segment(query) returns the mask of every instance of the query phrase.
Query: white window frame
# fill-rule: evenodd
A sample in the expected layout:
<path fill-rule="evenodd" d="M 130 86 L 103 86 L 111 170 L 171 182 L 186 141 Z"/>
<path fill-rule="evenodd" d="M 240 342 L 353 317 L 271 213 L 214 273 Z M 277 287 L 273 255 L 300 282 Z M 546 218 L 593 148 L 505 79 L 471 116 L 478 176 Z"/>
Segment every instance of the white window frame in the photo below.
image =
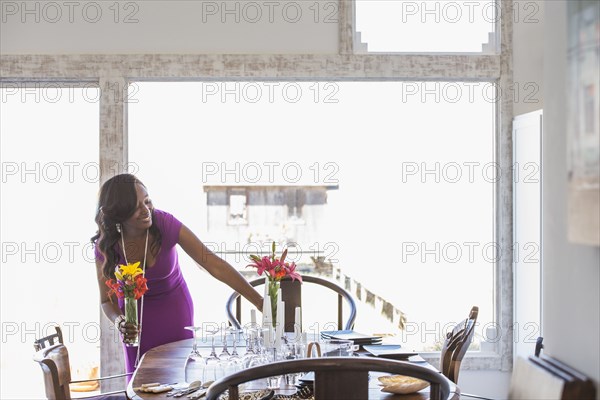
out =
<path fill-rule="evenodd" d="M 269 55 L 243 54 L 228 55 L 214 54 L 138 54 L 120 55 L 110 54 L 74 55 L 0 55 L 0 82 L 65 81 L 96 82 L 101 89 L 100 106 L 100 161 L 101 183 L 116 173 L 115 165 L 128 166 L 127 104 L 135 100 L 135 90 L 127 91 L 130 82 L 145 80 L 171 80 L 175 81 L 207 79 L 216 80 L 328 80 L 428 80 L 451 81 L 489 81 L 497 83 L 500 93 L 509 93 L 513 83 L 512 68 L 512 18 L 502 18 L 496 31 L 500 38 L 500 52 L 496 54 L 368 54 L 353 54 L 353 1 L 339 0 L 340 17 L 339 26 L 339 54 L 291 54 Z M 496 109 L 496 160 L 502 173 L 496 187 L 496 239 L 501 251 L 495 271 L 495 314 L 499 337 L 492 354 L 476 353 L 466 355 L 463 368 L 508 371 L 512 368 L 513 343 L 512 208 L 512 134 L 513 102 L 511 96 L 500 96 Z M 122 355 L 120 345 L 107 334 L 102 337 L 101 374 L 108 375 L 120 372 Z M 503 15 L 512 15 L 513 0 L 499 0 Z M 112 324 L 101 316 L 101 327 L 110 333 Z M 427 357 L 433 361 L 440 356 Z"/>

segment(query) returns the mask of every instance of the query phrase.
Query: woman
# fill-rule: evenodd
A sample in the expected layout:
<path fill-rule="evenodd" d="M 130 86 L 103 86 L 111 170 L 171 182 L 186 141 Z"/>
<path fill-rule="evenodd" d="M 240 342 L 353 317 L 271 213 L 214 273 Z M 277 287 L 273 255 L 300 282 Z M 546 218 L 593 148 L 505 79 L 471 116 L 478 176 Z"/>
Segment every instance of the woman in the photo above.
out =
<path fill-rule="evenodd" d="M 136 325 L 125 323 L 123 312 L 123 302 L 119 298 L 118 305 L 114 296 L 109 296 L 106 280 L 114 277 L 115 267 L 119 264 L 140 262 L 140 269 L 144 264 L 148 290 L 144 296 L 140 322 L 141 326 L 139 352 L 137 347 L 125 347 L 126 371 L 133 372 L 138 358 L 148 350 L 159 345 L 192 337 L 192 333 L 183 327 L 193 325 L 193 305 L 189 291 L 180 269 L 176 247 L 177 243 L 193 259 L 213 276 L 241 294 L 259 309 L 262 309 L 262 297 L 233 267 L 210 251 L 191 231 L 171 214 L 154 208 L 144 185 L 132 174 L 120 174 L 103 183 L 100 191 L 96 219 L 98 231 L 91 239 L 95 246 L 97 274 L 103 312 L 115 325 L 125 339 L 133 339 L 138 333 Z"/>

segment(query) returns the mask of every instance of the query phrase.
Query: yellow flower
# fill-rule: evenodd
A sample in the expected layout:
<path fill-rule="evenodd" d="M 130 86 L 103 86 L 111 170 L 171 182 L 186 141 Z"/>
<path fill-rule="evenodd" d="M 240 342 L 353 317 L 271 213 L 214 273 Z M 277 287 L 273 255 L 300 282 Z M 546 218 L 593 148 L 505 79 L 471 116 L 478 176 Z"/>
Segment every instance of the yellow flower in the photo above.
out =
<path fill-rule="evenodd" d="M 130 263 L 126 265 L 119 265 L 119 267 L 115 273 L 116 278 L 121 281 L 125 281 L 127 279 L 132 279 L 139 275 L 140 275 L 144 272 L 139 268 L 140 262 Z"/>

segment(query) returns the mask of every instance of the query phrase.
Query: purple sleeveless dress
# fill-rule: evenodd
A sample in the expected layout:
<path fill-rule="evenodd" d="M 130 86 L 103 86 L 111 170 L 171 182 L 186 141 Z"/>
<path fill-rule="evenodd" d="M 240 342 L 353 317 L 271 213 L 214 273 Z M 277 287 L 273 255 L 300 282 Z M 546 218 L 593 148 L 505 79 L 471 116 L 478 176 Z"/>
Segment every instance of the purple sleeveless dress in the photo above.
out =
<path fill-rule="evenodd" d="M 163 344 L 193 337 L 193 333 L 183 327 L 193 325 L 193 302 L 186 283 L 180 269 L 176 247 L 182 223 L 169 213 L 154 208 L 153 215 L 153 223 L 160 229 L 162 236 L 161 248 L 152 267 L 146 266 L 145 275 L 147 279 L 148 291 L 144 294 L 143 315 L 141 315 L 141 300 L 138 300 L 138 311 L 141 323 L 140 358 L 148 350 Z M 137 353 L 137 347 L 129 347 L 123 346 L 127 372 L 134 372 Z M 117 252 L 120 264 L 124 264 L 125 260 L 118 245 Z M 119 306 L 123 312 L 123 300 L 119 299 Z M 96 257 L 102 260 L 102 255 L 96 251 Z"/>

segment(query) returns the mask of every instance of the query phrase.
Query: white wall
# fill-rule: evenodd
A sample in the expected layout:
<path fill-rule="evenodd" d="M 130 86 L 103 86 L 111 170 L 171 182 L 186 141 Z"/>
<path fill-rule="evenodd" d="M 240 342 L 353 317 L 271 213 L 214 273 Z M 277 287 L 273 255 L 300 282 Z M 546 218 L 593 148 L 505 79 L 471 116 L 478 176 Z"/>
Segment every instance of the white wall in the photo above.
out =
<path fill-rule="evenodd" d="M 546 21 L 544 48 L 544 131 L 542 160 L 543 170 L 542 184 L 543 188 L 543 228 L 542 232 L 543 254 L 543 324 L 542 329 L 546 353 L 580 370 L 594 379 L 597 385 L 600 379 L 600 248 L 572 244 L 567 241 L 567 175 L 566 152 L 566 78 L 567 59 L 566 0 L 554 0 L 545 3 Z"/>
<path fill-rule="evenodd" d="M 335 21 L 340 18 L 336 2 L 282 1 L 165 1 L 161 0 L 49 2 L 0 0 L 0 47 L 2 54 L 98 54 L 177 53 L 188 54 L 221 53 L 225 54 L 244 53 L 251 54 L 272 53 L 281 54 L 304 53 L 338 53 L 338 25 Z"/>
<path fill-rule="evenodd" d="M 544 30 L 544 8 L 547 1 L 541 0 L 532 1 L 528 0 L 518 0 L 513 3 L 513 73 L 514 87 L 511 94 L 514 99 L 514 114 L 519 115 L 543 108 L 544 91 L 543 86 Z"/>

